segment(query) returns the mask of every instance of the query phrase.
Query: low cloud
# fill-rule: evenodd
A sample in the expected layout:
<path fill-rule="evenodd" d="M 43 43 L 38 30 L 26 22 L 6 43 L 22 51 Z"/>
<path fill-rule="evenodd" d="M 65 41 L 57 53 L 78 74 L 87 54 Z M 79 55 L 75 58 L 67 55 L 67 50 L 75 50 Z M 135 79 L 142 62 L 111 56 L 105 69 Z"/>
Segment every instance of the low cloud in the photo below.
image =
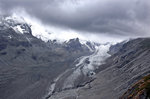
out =
<path fill-rule="evenodd" d="M 44 1 L 38 0 L 0 0 L 0 5 L 1 13 L 6 14 L 10 14 L 14 12 L 15 11 L 19 11 L 18 9 L 24 10 L 25 11 L 30 15 L 37 18 L 43 22 L 44 24 L 51 25 L 62 28 L 75 30 L 84 33 L 89 33 L 102 34 L 121 36 L 129 36 L 133 37 L 138 36 L 145 36 L 149 35 L 150 17 L 150 1 L 148 0 L 91 0 L 42 0 Z"/>

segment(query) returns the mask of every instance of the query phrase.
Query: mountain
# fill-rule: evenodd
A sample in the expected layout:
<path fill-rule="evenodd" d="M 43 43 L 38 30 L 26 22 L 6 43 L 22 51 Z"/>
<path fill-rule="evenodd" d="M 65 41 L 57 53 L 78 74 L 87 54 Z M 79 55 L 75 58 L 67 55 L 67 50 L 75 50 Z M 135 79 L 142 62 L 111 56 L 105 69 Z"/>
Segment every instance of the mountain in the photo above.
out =
<path fill-rule="evenodd" d="M 67 41 L 63 41 L 61 42 L 57 39 L 46 38 L 42 35 L 33 35 L 32 26 L 25 22 L 22 18 L 20 19 L 9 17 L 1 17 L 0 20 L 0 99 L 120 99 L 126 99 L 130 96 L 131 99 L 134 99 L 137 94 L 139 99 L 147 99 L 149 92 L 149 77 L 150 69 L 149 61 L 150 53 L 150 38 L 140 38 L 127 40 L 113 45 L 111 43 L 101 44 L 93 42 L 87 41 L 82 40 L 78 38 L 71 39 Z M 142 98 L 139 97 L 142 95 Z M 144 87 L 141 86 L 144 85 Z"/>
<path fill-rule="evenodd" d="M 18 19 L 10 17 L 1 17 L 0 20 L 0 99 L 41 99 L 45 97 L 49 97 L 50 90 L 51 86 L 53 86 L 56 81 L 57 78 L 58 80 L 57 85 L 58 84 L 60 84 L 58 82 L 61 81 L 60 77 L 63 73 L 67 76 L 72 73 L 76 66 L 79 60 L 78 59 L 84 56 L 88 56 L 94 53 L 99 45 L 98 44 L 87 41 L 83 41 L 78 38 L 72 39 L 68 40 L 70 41 L 58 42 L 57 40 L 53 40 L 49 39 L 47 42 L 40 38 L 33 35 L 31 25 L 27 24 L 23 19 Z M 89 78 L 86 79 L 76 84 L 76 86 L 77 86 L 87 81 Z M 61 85 L 60 86 L 60 87 L 55 88 L 55 91 L 59 91 L 63 89 Z M 64 73 L 67 69 L 70 72 Z"/>

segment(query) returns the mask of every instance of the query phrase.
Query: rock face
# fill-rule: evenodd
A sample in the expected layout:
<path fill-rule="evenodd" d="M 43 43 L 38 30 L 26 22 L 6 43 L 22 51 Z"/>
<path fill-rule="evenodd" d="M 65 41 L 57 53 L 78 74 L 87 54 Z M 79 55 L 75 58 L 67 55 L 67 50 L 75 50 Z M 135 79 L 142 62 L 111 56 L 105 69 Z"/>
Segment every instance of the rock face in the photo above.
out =
<path fill-rule="evenodd" d="M 33 36 L 29 25 L 25 23 L 21 23 L 13 20 L 11 19 L 2 19 L 0 25 L 0 99 L 42 99 L 49 90 L 50 85 L 51 85 L 56 77 L 68 69 L 74 67 L 74 61 L 78 58 L 84 55 L 88 55 L 92 54 L 88 47 L 80 43 L 78 39 L 74 39 L 69 41 L 69 42 L 58 43 L 54 41 L 49 40 L 49 42 L 45 42 Z M 72 47 L 75 46 L 77 47 Z"/>
<path fill-rule="evenodd" d="M 107 52 L 112 55 L 117 53 L 122 47 L 122 46 L 129 41 L 126 40 L 124 41 L 123 41 L 114 45 L 111 46 L 109 51 Z"/>

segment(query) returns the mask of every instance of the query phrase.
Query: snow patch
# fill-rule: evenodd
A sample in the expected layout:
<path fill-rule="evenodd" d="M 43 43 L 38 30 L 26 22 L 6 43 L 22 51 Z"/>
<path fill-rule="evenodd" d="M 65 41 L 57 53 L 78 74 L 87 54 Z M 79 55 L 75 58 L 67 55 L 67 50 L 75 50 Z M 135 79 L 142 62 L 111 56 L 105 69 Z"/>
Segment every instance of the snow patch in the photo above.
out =
<path fill-rule="evenodd" d="M 14 27 L 11 27 L 18 33 L 24 34 L 24 29 L 22 29 L 20 25 L 18 25 Z"/>
<path fill-rule="evenodd" d="M 13 37 L 10 35 L 7 37 L 10 39 Z"/>

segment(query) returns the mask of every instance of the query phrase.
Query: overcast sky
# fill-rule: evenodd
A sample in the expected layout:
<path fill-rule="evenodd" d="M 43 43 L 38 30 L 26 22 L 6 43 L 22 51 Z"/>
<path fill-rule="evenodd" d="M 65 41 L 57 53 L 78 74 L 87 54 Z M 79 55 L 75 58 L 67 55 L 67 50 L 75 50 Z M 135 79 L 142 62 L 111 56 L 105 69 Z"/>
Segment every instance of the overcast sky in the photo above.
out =
<path fill-rule="evenodd" d="M 44 24 L 50 25 L 59 28 L 66 30 L 73 30 L 86 35 L 88 34 L 93 35 L 91 34 L 103 35 L 116 38 L 119 37 L 130 37 L 145 36 L 149 36 L 150 34 L 150 0 L 0 0 L 0 8 L 1 14 L 10 14 L 14 12 L 20 12 L 20 10 L 27 12 L 29 15 L 34 17 L 38 19 Z"/>

